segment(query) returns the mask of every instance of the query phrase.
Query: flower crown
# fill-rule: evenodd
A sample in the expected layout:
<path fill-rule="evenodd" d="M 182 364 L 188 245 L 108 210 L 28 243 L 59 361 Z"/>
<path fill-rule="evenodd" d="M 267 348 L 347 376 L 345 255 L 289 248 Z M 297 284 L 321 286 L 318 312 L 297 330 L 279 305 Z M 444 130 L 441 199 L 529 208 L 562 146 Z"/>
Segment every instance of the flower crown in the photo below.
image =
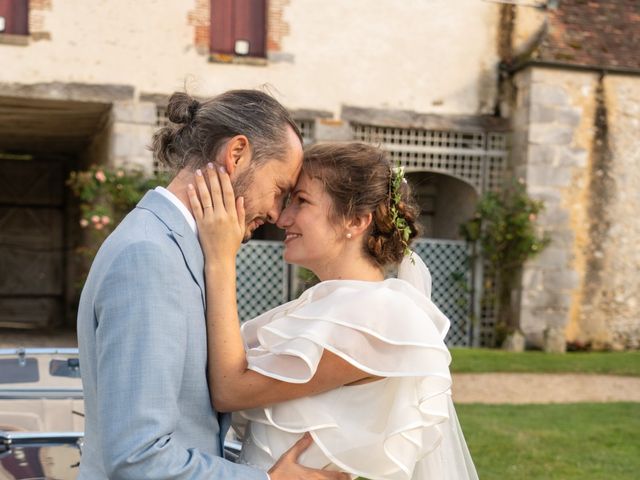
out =
<path fill-rule="evenodd" d="M 404 255 L 411 255 L 411 251 L 409 248 L 409 242 L 411 234 L 411 229 L 404 216 L 400 213 L 399 206 L 401 202 L 401 188 L 402 184 L 407 182 L 404 176 L 404 167 L 399 165 L 396 167 L 391 169 L 390 182 L 389 188 L 390 204 L 389 208 L 390 212 L 391 221 L 394 225 L 396 229 L 400 232 L 402 243 L 404 247 Z"/>

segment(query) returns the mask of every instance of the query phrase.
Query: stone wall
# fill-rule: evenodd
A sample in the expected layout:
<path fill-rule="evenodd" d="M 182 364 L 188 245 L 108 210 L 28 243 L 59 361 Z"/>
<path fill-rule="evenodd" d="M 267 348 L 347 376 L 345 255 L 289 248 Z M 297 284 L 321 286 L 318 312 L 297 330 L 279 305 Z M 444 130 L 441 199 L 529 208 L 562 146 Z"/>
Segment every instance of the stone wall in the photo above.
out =
<path fill-rule="evenodd" d="M 520 324 L 530 344 L 555 351 L 564 350 L 566 341 L 602 348 L 637 347 L 640 339 L 640 309 L 636 298 L 640 285 L 637 275 L 640 259 L 633 242 L 640 237 L 640 197 L 633 187 L 639 180 L 637 164 L 640 141 L 637 137 L 640 77 L 602 74 L 596 71 L 582 71 L 530 67 L 515 74 L 514 138 L 513 163 L 514 174 L 524 179 L 530 195 L 545 202 L 546 208 L 538 220 L 541 227 L 550 237 L 551 243 L 539 256 L 528 262 L 523 271 Z"/>
<path fill-rule="evenodd" d="M 157 104 L 150 101 L 133 101 L 114 102 L 112 110 L 111 138 L 109 152 L 109 162 L 114 166 L 123 166 L 144 169 L 148 173 L 152 173 L 153 165 L 153 155 L 149 148 L 154 133 L 157 129 Z"/>
<path fill-rule="evenodd" d="M 603 80 L 603 92 L 607 115 L 607 150 L 611 159 L 607 170 L 594 174 L 606 177 L 607 193 L 606 214 L 602 220 L 604 227 L 601 243 L 598 247 L 598 254 L 602 259 L 599 271 L 599 281 L 590 295 L 585 295 L 582 306 L 575 319 L 578 325 L 575 339 L 583 341 L 591 340 L 591 325 L 606 325 L 607 336 L 606 341 L 614 348 L 640 348 L 640 250 L 638 244 L 640 234 L 640 76 L 608 75 Z"/>

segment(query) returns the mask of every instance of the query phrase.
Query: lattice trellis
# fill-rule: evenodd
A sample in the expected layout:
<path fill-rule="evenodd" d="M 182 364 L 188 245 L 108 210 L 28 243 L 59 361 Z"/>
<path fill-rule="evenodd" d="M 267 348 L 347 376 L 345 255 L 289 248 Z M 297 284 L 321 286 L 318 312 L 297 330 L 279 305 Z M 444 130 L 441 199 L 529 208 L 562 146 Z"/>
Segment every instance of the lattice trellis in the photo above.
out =
<path fill-rule="evenodd" d="M 448 346 L 471 346 L 471 296 L 469 258 L 469 252 L 467 244 L 463 241 L 426 239 L 418 239 L 413 242 L 412 248 L 424 261 L 431 273 L 432 279 L 432 300 L 451 321 L 451 327 L 446 339 Z"/>
<path fill-rule="evenodd" d="M 287 301 L 288 282 L 287 267 L 283 259 L 284 243 L 277 241 L 265 241 L 253 240 L 241 247 L 236 261 L 238 282 L 237 287 L 238 310 L 240 321 L 246 321 L 258 315 Z"/>
<path fill-rule="evenodd" d="M 503 133 L 462 132 L 458 131 L 439 131 L 419 129 L 386 127 L 358 124 L 352 124 L 353 136 L 356 140 L 378 145 L 389 153 L 394 162 L 399 162 L 411 171 L 431 171 L 449 174 L 462 179 L 474 186 L 479 193 L 489 190 L 497 190 L 501 184 L 508 154 L 507 135 Z"/>
<path fill-rule="evenodd" d="M 479 345 L 487 347 L 495 347 L 496 340 L 495 323 L 496 325 L 497 310 L 495 277 L 491 272 L 488 262 L 484 262 L 482 282 L 482 297 L 480 301 L 479 323 L 477 332 Z"/>

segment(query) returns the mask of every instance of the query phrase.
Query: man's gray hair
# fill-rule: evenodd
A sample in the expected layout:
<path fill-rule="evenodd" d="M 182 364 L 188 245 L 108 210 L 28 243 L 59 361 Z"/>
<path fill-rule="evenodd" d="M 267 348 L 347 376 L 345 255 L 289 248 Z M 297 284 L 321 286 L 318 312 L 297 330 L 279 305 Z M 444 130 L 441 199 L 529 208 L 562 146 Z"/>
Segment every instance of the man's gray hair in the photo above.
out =
<path fill-rule="evenodd" d="M 171 123 L 155 132 L 151 148 L 156 159 L 163 165 L 176 172 L 181 169 L 186 168 L 193 170 L 204 167 L 209 161 L 214 161 L 225 142 L 236 135 L 245 135 L 248 139 L 252 154 L 252 165 L 256 166 L 270 159 L 283 160 L 289 147 L 287 131 L 290 126 L 303 143 L 300 132 L 288 111 L 274 98 L 260 90 L 231 90 L 210 99 L 201 102 L 182 92 L 176 92 L 170 97 L 167 109 L 167 116 Z"/>

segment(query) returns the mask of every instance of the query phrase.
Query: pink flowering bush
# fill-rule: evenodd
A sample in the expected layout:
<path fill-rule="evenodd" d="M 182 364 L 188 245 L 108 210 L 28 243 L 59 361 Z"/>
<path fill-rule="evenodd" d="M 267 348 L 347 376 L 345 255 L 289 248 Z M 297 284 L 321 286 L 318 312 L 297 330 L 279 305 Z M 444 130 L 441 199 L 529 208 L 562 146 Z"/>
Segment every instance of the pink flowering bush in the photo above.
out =
<path fill-rule="evenodd" d="M 166 185 L 169 180 L 168 174 L 161 174 L 150 176 L 139 170 L 117 169 L 101 166 L 92 166 L 88 170 L 71 172 L 67 184 L 80 202 L 80 214 L 79 225 L 87 233 L 82 240 L 81 244 L 76 251 L 90 262 L 93 258 L 103 240 L 113 231 L 128 212 L 133 209 L 145 193 L 159 185 Z"/>

